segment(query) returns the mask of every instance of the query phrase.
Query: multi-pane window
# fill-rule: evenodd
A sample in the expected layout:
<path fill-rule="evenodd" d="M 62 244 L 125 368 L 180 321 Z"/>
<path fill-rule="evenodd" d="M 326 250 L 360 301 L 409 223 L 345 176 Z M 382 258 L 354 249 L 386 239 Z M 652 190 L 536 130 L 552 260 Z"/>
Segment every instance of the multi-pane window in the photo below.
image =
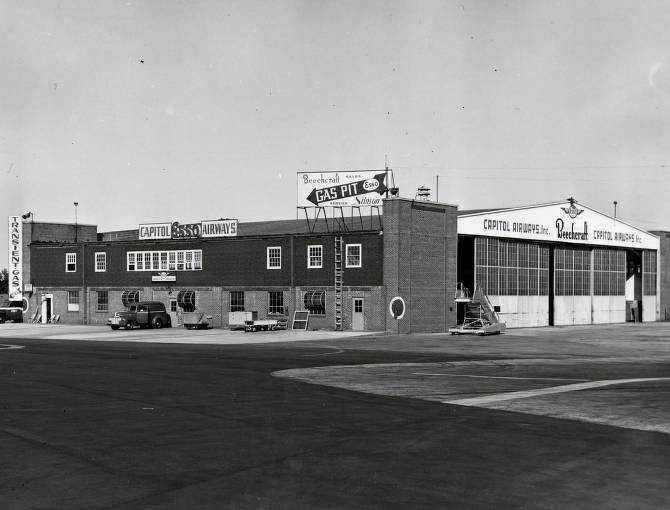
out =
<path fill-rule="evenodd" d="M 66 272 L 76 272 L 76 253 L 66 253 Z"/>
<path fill-rule="evenodd" d="M 624 250 L 609 249 L 599 249 L 593 249 L 593 273 L 594 287 L 593 294 L 599 296 L 625 296 L 626 263 L 626 256 Z"/>
<path fill-rule="evenodd" d="M 108 312 L 108 290 L 98 290 L 97 293 L 97 301 L 96 312 Z"/>
<path fill-rule="evenodd" d="M 323 258 L 323 249 L 322 245 L 308 245 L 307 250 L 308 268 L 322 268 Z"/>
<path fill-rule="evenodd" d="M 106 253 L 104 252 L 96 252 L 95 255 L 95 272 L 105 272 L 106 270 Z"/>
<path fill-rule="evenodd" d="M 67 311 L 79 311 L 79 291 L 67 291 L 67 297 L 68 301 L 67 304 Z"/>
<path fill-rule="evenodd" d="M 347 268 L 358 268 L 362 267 L 362 259 L 361 255 L 362 251 L 362 247 L 361 244 L 347 244 L 346 247 L 346 264 L 345 264 Z"/>
<path fill-rule="evenodd" d="M 230 312 L 244 311 L 245 307 L 244 298 L 244 291 L 230 291 Z"/>
<path fill-rule="evenodd" d="M 281 247 L 267 247 L 267 269 L 281 269 Z"/>
<path fill-rule="evenodd" d="M 151 271 L 168 270 L 172 271 L 177 270 L 202 270 L 202 250 L 175 250 L 173 251 L 127 252 L 127 271 Z"/>
<path fill-rule="evenodd" d="M 270 291 L 269 294 L 268 313 L 284 314 L 284 306 L 283 291 Z"/>
<path fill-rule="evenodd" d="M 554 281 L 555 295 L 560 296 L 591 296 L 591 283 L 590 279 L 591 271 L 591 250 L 583 248 L 556 248 L 554 254 Z"/>
<path fill-rule="evenodd" d="M 490 295 L 548 295 L 548 247 L 544 245 L 493 238 L 476 238 L 475 272 L 476 284 L 486 293 Z"/>
<path fill-rule="evenodd" d="M 644 250 L 643 253 L 643 295 L 652 296 L 657 294 L 657 251 Z"/>
<path fill-rule="evenodd" d="M 325 291 L 321 290 L 319 291 L 309 291 L 305 292 L 303 300 L 305 310 L 309 310 L 312 315 L 325 315 L 326 311 L 326 295 Z"/>

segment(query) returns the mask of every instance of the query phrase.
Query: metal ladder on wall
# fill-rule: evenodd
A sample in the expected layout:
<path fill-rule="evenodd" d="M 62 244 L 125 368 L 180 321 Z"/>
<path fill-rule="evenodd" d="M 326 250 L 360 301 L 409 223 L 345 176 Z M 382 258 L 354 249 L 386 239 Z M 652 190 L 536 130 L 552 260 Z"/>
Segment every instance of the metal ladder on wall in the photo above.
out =
<path fill-rule="evenodd" d="M 342 250 L 343 244 L 343 240 L 341 236 L 335 236 L 335 272 L 334 276 L 335 298 L 335 331 L 342 331 L 342 307 L 343 269 Z"/>

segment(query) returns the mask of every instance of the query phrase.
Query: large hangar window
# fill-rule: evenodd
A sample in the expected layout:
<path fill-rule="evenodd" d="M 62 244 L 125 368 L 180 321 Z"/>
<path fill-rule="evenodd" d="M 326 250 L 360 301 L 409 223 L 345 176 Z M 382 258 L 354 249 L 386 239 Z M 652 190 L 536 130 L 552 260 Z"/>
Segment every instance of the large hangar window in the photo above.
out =
<path fill-rule="evenodd" d="M 565 247 L 567 248 L 556 248 L 554 254 L 555 284 L 555 295 L 560 296 L 591 296 L 591 281 L 590 277 L 591 269 L 591 253 L 589 249 Z"/>
<path fill-rule="evenodd" d="M 549 251 L 547 246 L 537 244 L 512 241 L 494 238 L 476 238 L 475 249 L 475 267 L 476 285 L 480 286 L 488 295 L 548 295 L 548 267 Z"/>
<path fill-rule="evenodd" d="M 593 264 L 594 286 L 594 290 L 593 294 L 599 296 L 625 296 L 626 266 L 626 258 L 624 250 L 605 249 L 594 249 L 593 254 L 594 260 Z"/>
<path fill-rule="evenodd" d="M 656 295 L 657 279 L 657 258 L 656 251 L 645 250 L 643 253 L 643 295 L 650 296 Z"/>

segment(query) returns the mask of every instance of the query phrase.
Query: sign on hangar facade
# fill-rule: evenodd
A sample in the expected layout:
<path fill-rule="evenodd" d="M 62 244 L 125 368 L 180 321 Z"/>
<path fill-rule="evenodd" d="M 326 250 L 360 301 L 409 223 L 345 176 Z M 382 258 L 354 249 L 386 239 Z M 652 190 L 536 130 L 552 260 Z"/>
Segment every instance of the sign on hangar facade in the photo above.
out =
<path fill-rule="evenodd" d="M 659 250 L 659 238 L 635 227 L 570 200 L 571 201 L 512 209 L 497 210 L 460 215 L 458 219 L 458 234 L 465 235 L 511 238 L 533 241 L 556 242 L 584 245 L 598 245 L 623 248 Z"/>

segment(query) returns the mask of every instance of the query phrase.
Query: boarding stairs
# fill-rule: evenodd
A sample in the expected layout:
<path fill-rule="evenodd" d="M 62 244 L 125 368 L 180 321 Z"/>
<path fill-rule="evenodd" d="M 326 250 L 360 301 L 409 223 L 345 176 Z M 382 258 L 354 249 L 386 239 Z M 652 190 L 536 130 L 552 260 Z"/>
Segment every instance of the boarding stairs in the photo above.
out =
<path fill-rule="evenodd" d="M 455 301 L 458 306 L 463 306 L 464 310 L 464 316 L 463 323 L 448 330 L 452 334 L 474 334 L 481 335 L 498 334 L 504 332 L 506 328 L 505 322 L 500 322 L 499 317 L 488 297 L 479 286 L 475 286 L 474 292 L 470 295 L 469 290 L 462 283 L 458 283 L 455 295 Z"/>

